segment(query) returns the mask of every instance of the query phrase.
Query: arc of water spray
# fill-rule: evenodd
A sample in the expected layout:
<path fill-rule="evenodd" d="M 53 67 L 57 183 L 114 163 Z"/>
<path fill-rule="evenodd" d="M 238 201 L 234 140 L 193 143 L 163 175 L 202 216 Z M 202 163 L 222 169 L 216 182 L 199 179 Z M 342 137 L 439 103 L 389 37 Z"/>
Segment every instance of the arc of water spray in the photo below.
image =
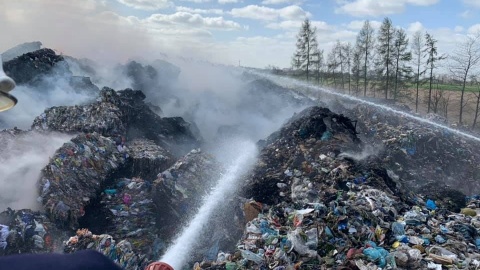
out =
<path fill-rule="evenodd" d="M 236 159 L 235 157 L 227 168 L 226 172 L 222 175 L 213 191 L 204 199 L 204 203 L 200 208 L 195 216 L 183 230 L 179 237 L 175 240 L 173 245 L 167 251 L 163 257 L 159 261 L 167 263 L 174 269 L 180 269 L 186 263 L 194 245 L 202 232 L 202 228 L 206 225 L 215 209 L 226 199 L 234 193 L 239 185 L 236 183 L 240 176 L 254 163 L 256 152 L 256 145 L 252 142 L 237 143 Z"/>
<path fill-rule="evenodd" d="M 288 88 L 295 87 L 301 87 L 313 90 L 322 92 L 347 99 L 379 108 L 398 114 L 417 121 L 423 123 L 431 125 L 451 132 L 464 137 L 475 141 L 480 142 L 480 137 L 475 136 L 459 130 L 455 129 L 449 127 L 408 113 L 400 111 L 384 105 L 378 104 L 356 97 L 349 95 L 336 92 L 317 86 L 312 85 L 292 78 L 287 78 L 276 75 L 268 74 L 253 71 L 249 71 L 254 74 L 265 78 L 277 83 L 282 83 L 283 81 L 283 86 Z"/>

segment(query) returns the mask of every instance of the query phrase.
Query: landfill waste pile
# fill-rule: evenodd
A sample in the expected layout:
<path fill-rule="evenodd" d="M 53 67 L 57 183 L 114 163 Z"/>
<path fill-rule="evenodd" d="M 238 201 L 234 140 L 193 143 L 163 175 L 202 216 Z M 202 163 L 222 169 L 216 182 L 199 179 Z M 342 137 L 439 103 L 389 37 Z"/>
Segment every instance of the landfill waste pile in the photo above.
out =
<path fill-rule="evenodd" d="M 106 234 L 99 234 L 101 235 L 94 234 L 87 229 L 78 229 L 76 235 L 69 238 L 65 243 L 64 253 L 72 253 L 79 250 L 92 249 L 100 252 L 125 269 L 138 270 L 144 270 L 148 264 L 147 259 L 144 254 L 134 252 L 132 244 L 127 240 L 122 240 L 118 242 L 110 235 Z"/>
<path fill-rule="evenodd" d="M 130 179 L 126 178 L 117 178 L 102 191 L 100 203 L 87 206 L 86 210 L 90 214 L 80 219 L 80 228 L 87 227 L 89 229 L 80 229 L 75 236 L 69 238 L 65 243 L 64 252 L 69 253 L 86 249 L 94 249 L 101 252 L 126 269 L 139 269 L 143 270 L 148 263 L 158 258 L 165 247 L 165 242 L 158 235 L 158 230 L 156 224 L 156 218 L 158 214 L 153 203 L 151 192 L 152 182 L 136 177 Z"/>
<path fill-rule="evenodd" d="M 90 201 L 96 197 L 98 191 L 109 176 L 121 167 L 127 160 L 127 153 L 118 150 L 115 141 L 109 138 L 104 137 L 97 133 L 90 133 L 78 135 L 58 149 L 47 166 L 42 171 L 42 175 L 39 181 L 39 189 L 40 199 L 47 213 L 54 222 L 61 227 L 65 227 L 75 229 L 78 224 L 78 219 L 85 214 L 85 207 Z"/>
<path fill-rule="evenodd" d="M 41 49 L 42 45 L 42 43 L 38 41 L 34 41 L 36 42 L 28 42 L 21 44 L 18 45 L 9 49 L 2 53 L 1 54 L 3 62 L 6 62 L 12 60 L 17 57 L 30 52 L 36 51 Z"/>
<path fill-rule="evenodd" d="M 66 236 L 62 231 L 58 230 L 46 215 L 39 212 L 26 209 L 20 210 L 13 210 L 9 208 L 8 209 L 0 213 L 0 255 L 10 255 L 22 253 L 40 253 L 57 252 L 61 250 L 63 246 L 61 239 Z"/>
<path fill-rule="evenodd" d="M 480 222 L 476 210 L 480 201 L 478 197 L 468 197 L 468 205 L 457 213 L 449 211 L 442 203 L 401 188 L 401 179 L 392 179 L 386 169 L 382 168 L 380 160 L 374 157 L 360 161 L 345 157 L 342 153 L 349 151 L 361 151 L 362 143 L 357 137 L 355 128 L 349 119 L 323 108 L 312 107 L 294 116 L 285 126 L 261 143 L 264 147 L 254 170 L 247 180 L 242 196 L 253 199 L 243 206 L 246 223 L 243 236 L 235 249 L 219 251 L 216 259 L 196 263 L 193 269 L 363 269 L 473 269 L 480 267 L 480 237 L 478 233 Z"/>
<path fill-rule="evenodd" d="M 127 174 L 152 181 L 156 178 L 159 173 L 162 172 L 172 165 L 175 161 L 171 153 L 161 147 L 150 140 L 144 139 L 135 139 L 127 143 L 127 148 L 131 161 L 128 162 Z M 118 146 L 123 143 L 117 141 Z"/>
<path fill-rule="evenodd" d="M 118 91 L 105 87 L 100 91 L 98 101 L 91 104 L 78 106 L 62 106 L 49 108 L 41 115 L 35 119 L 31 129 L 66 132 L 97 132 L 105 136 L 125 136 L 130 140 L 137 138 L 144 138 L 152 140 L 176 156 L 181 155 L 198 146 L 201 142 L 201 138 L 195 125 L 189 123 L 178 117 L 161 117 L 154 113 L 144 102 L 145 96 L 141 91 L 129 89 Z"/>
<path fill-rule="evenodd" d="M 66 106 L 52 107 L 47 109 L 39 116 L 35 118 L 32 127 L 33 130 L 42 131 L 55 131 L 67 133 L 81 132 L 85 133 L 94 132 L 107 136 L 121 135 L 126 133 L 126 128 L 123 119 L 122 111 L 115 105 L 105 100 L 104 97 L 110 93 L 115 94 L 114 90 L 109 90 L 103 89 L 100 93 L 102 100 L 92 104 L 77 106 Z"/>
<path fill-rule="evenodd" d="M 55 65 L 65 65 L 64 58 L 62 56 L 58 55 L 51 49 L 46 48 L 24 54 L 4 63 L 4 67 L 5 73 L 13 79 L 18 84 L 36 84 L 41 77 L 47 75 L 65 75 L 63 72 L 70 72 L 65 69 L 55 69 Z M 61 74 L 56 74 L 56 72 L 62 72 Z"/>
<path fill-rule="evenodd" d="M 30 49 L 42 45 L 35 43 L 29 44 L 23 44 L 26 46 L 15 47 L 5 53 L 14 57 L 9 57 L 3 60 L 5 73 L 13 79 L 19 85 L 29 85 L 47 91 L 56 87 L 55 83 L 58 83 L 59 79 L 65 80 L 69 86 L 77 92 L 92 94 L 97 94 L 100 88 L 93 84 L 89 77 L 77 76 L 73 76 L 68 63 L 62 55 L 57 55 L 53 50 L 46 48 L 30 51 Z M 28 51 L 27 53 L 16 56 L 20 51 Z M 53 77 L 57 78 L 54 81 L 48 79 Z"/>
<path fill-rule="evenodd" d="M 242 135 L 266 138 L 257 143 L 261 151 L 255 166 L 244 178 L 239 194 L 224 199 L 211 216 L 206 227 L 196 236 L 188 262 L 195 269 L 353 269 L 480 269 L 480 219 L 477 215 L 480 204 L 480 167 L 478 145 L 447 131 L 364 105 L 345 106 L 342 102 L 333 103 L 344 115 L 334 113 L 321 103 L 297 113 L 278 130 L 269 136 L 259 135 L 264 124 L 276 127 L 289 115 L 313 104 L 306 96 L 265 80 L 243 75 L 236 102 L 228 103 L 212 91 L 194 93 L 169 84 L 180 77 L 180 69 L 164 61 L 155 61 L 147 65 L 132 61 L 117 68 L 142 91 L 129 89 L 118 91 L 105 87 L 100 91 L 87 76 L 100 76 L 87 60 L 66 59 L 49 49 L 41 49 L 15 57 L 5 63 L 5 71 L 20 84 L 43 87 L 50 75 L 65 79 L 79 91 L 95 92 L 96 101 L 83 105 L 51 107 L 35 119 L 30 130 L 9 129 L 0 132 L 0 146 L 4 152 L 9 152 L 12 140 L 29 133 L 49 134 L 53 131 L 70 135 L 60 142 L 73 138 L 58 149 L 41 171 L 35 197 L 44 208 L 40 211 L 8 209 L 0 214 L 0 255 L 27 253 L 61 252 L 70 253 L 85 249 L 98 250 L 126 269 L 142 270 L 151 262 L 159 259 L 198 210 L 223 174 L 228 172 L 214 157 L 204 150 L 221 144 L 221 139 Z M 204 104 L 214 104 L 225 120 L 218 123 L 201 122 Z M 163 107 L 168 115 L 173 108 L 159 106 L 169 104 L 191 120 L 197 120 L 207 141 L 203 141 L 197 126 L 179 117 L 161 117 Z M 437 122 L 445 121 L 434 114 L 427 118 Z M 245 115 L 253 115 L 251 122 L 243 121 Z M 186 94 L 194 103 L 181 99 Z M 30 50 L 30 45 L 17 50 Z M 162 101 L 151 99 L 165 97 Z"/>
<path fill-rule="evenodd" d="M 419 192 L 429 192 L 429 196 L 435 196 L 435 199 L 443 199 L 447 197 L 456 201 L 460 200 L 464 206 L 464 198 L 451 188 L 469 195 L 480 194 L 480 154 L 477 143 L 459 136 L 448 130 L 420 123 L 409 118 L 391 114 L 379 108 L 375 108 L 365 105 L 357 105 L 351 113 L 356 116 L 359 124 L 357 128 L 362 140 L 367 144 L 380 146 L 384 149 L 378 152 L 385 167 L 392 172 L 393 177 L 400 178 L 405 186 Z M 452 206 L 452 210 L 458 211 L 461 206 Z M 458 185 L 458 179 L 462 179 L 462 184 Z M 428 118 L 435 118 L 431 114 Z M 461 199 L 454 199 L 460 195 Z"/>
<path fill-rule="evenodd" d="M 106 185 L 102 192 L 100 202 L 86 209 L 91 220 L 80 220 L 80 227 L 85 225 L 88 229 L 78 230 L 76 235 L 65 242 L 65 252 L 69 253 L 84 249 L 96 249 L 109 257 L 127 269 L 144 269 L 147 264 L 158 258 L 164 253 L 168 243 L 179 231 L 192 213 L 198 208 L 202 198 L 197 194 L 206 194 L 213 184 L 212 180 L 216 179 L 222 170 L 214 158 L 196 148 L 179 160 L 169 168 L 159 173 L 155 181 L 148 180 L 137 177 L 130 178 L 118 178 Z M 219 248 L 223 248 L 237 241 L 233 236 L 232 231 L 221 230 L 223 221 L 212 221 L 210 225 L 211 229 L 203 236 L 198 236 L 201 241 L 198 249 L 192 256 L 200 258 L 209 250 L 201 249 L 201 243 L 205 246 L 216 245 L 215 257 Z M 109 209 L 100 216 L 101 209 Z"/>

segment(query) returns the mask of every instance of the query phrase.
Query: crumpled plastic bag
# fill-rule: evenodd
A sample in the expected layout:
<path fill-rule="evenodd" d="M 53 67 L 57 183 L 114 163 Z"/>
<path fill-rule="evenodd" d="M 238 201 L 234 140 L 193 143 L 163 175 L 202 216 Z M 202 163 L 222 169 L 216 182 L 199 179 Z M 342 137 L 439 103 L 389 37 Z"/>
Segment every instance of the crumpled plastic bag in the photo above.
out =
<path fill-rule="evenodd" d="M 314 257 L 318 255 L 316 250 L 312 250 L 308 247 L 306 242 L 302 236 L 301 234 L 302 232 L 301 228 L 298 228 L 293 231 L 288 232 L 287 237 L 292 243 L 294 249 L 298 254 L 310 257 Z"/>

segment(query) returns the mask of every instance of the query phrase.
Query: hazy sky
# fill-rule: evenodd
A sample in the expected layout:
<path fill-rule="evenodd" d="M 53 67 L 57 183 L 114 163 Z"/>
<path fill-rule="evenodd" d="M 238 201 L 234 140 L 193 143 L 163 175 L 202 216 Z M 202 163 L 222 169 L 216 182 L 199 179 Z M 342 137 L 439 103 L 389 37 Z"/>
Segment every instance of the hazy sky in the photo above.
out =
<path fill-rule="evenodd" d="M 466 35 L 480 29 L 480 0 L 256 0 L 74 0 L 0 0 L 0 32 L 4 34 L 0 40 L 0 52 L 25 41 L 40 41 L 47 47 L 54 48 L 59 52 L 78 57 L 87 57 L 103 61 L 123 61 L 135 57 L 151 58 L 161 53 L 172 55 L 192 57 L 227 64 L 239 64 L 257 67 L 272 65 L 288 68 L 295 44 L 295 36 L 303 19 L 310 18 L 318 29 L 318 38 L 321 48 L 328 51 L 336 40 L 354 42 L 357 33 L 365 19 L 370 19 L 376 28 L 385 16 L 389 16 L 395 25 L 406 29 L 410 34 L 417 30 L 428 30 L 439 42 L 440 52 L 450 52 L 454 43 Z"/>

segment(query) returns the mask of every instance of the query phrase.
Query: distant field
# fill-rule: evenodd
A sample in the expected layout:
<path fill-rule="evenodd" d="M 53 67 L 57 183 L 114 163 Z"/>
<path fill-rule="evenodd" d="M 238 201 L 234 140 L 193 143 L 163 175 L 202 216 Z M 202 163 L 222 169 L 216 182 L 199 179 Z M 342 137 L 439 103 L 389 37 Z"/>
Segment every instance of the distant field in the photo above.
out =
<path fill-rule="evenodd" d="M 462 87 L 461 85 L 453 84 L 433 84 L 431 89 L 438 89 L 444 91 L 461 91 Z M 479 92 L 480 90 L 480 85 L 466 85 L 465 91 L 468 92 Z M 419 86 L 419 88 L 424 89 L 429 89 L 429 85 L 427 84 L 423 84 Z M 416 85 L 412 83 L 413 84 L 409 84 L 409 88 L 416 88 Z"/>
<path fill-rule="evenodd" d="M 444 91 L 461 91 L 463 85 L 455 84 L 438 84 L 438 86 L 435 82 L 432 86 L 432 90 L 437 89 Z M 480 92 L 480 85 L 471 85 L 467 84 L 465 91 L 468 92 Z M 330 87 L 334 87 L 334 81 L 331 77 L 323 80 L 322 85 L 326 85 Z M 424 83 L 419 85 L 419 89 L 425 90 L 429 90 L 429 83 Z M 407 88 L 416 89 L 416 83 L 407 83 Z M 306 80 L 306 76 L 289 76 L 296 79 Z M 310 82 L 316 84 L 316 80 L 315 77 L 310 77 Z M 341 80 L 339 77 L 337 80 L 337 86 L 340 87 L 341 85 Z M 345 76 L 345 88 L 348 88 L 348 80 Z M 371 80 L 370 83 L 374 83 Z M 363 83 L 360 84 L 363 86 Z"/>

